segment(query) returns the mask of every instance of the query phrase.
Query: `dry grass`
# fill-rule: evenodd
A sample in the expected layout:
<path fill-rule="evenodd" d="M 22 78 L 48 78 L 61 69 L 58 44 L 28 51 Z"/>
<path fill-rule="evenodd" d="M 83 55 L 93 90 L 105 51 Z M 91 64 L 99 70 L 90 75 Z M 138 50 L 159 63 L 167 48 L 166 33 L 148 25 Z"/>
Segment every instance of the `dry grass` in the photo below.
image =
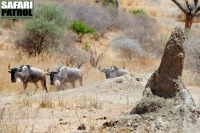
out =
<path fill-rule="evenodd" d="M 1 92 L 10 93 L 18 93 L 22 91 L 22 83 L 11 83 L 10 76 L 11 75 L 7 72 L 8 68 L 8 65 L 11 64 L 11 68 L 13 66 L 17 66 L 25 64 L 30 64 L 31 66 L 39 68 L 45 71 L 49 68 L 50 70 L 54 70 L 58 67 L 64 65 L 62 61 L 57 59 L 59 58 L 58 57 L 50 54 L 43 54 L 37 57 L 29 57 L 23 54 L 24 53 L 19 53 L 8 51 L 3 51 L 4 55 L 0 56 L 1 61 L 0 72 L 1 73 L 0 78 L 0 90 Z M 158 61 L 156 59 L 138 58 L 133 58 L 131 61 L 125 60 L 126 63 L 126 69 L 132 73 L 139 72 L 147 73 L 150 72 L 155 69 L 154 66 L 156 66 Z M 98 70 L 99 69 L 92 68 L 89 62 L 85 64 L 84 64 L 82 68 L 84 75 L 83 83 L 84 85 L 92 83 L 100 80 L 105 79 L 105 75 Z M 103 66 L 104 67 L 111 67 L 109 66 L 115 65 L 119 67 L 120 68 L 122 68 L 124 61 L 124 60 L 116 60 L 116 56 L 113 52 L 113 57 L 109 58 L 103 58 L 99 65 Z M 29 82 L 28 87 L 28 91 L 30 95 L 35 90 L 35 86 Z M 53 86 L 49 86 L 49 78 L 47 75 L 47 86 L 50 91 L 54 91 L 58 90 Z M 105 56 L 106 56 L 111 54 L 109 50 L 108 49 L 107 54 L 105 50 Z M 42 88 L 39 82 L 40 90 L 38 91 L 42 91 Z M 78 87 L 78 82 L 77 85 Z"/>
<path fill-rule="evenodd" d="M 11 75 L 7 72 L 8 70 L 8 65 L 11 64 L 11 66 L 17 66 L 22 65 L 29 64 L 32 66 L 37 67 L 45 71 L 46 69 L 53 65 L 49 65 L 51 64 L 54 64 L 54 62 L 56 59 L 48 55 L 43 54 L 43 55 L 40 56 L 35 58 L 33 57 L 28 57 L 22 53 L 16 54 L 17 53 L 13 53 L 6 51 L 8 52 L 4 52 L 4 56 L 1 56 L 1 64 L 0 69 L 1 73 L 0 78 L 0 91 L 13 92 L 14 92 L 17 90 L 19 91 L 22 86 L 22 84 L 20 83 L 11 83 L 10 76 Z M 28 88 L 33 88 L 31 91 L 35 89 L 35 87 L 31 85 L 32 86 L 28 85 Z M 47 62 L 49 62 L 49 64 L 46 63 Z M 50 88 L 49 85 L 48 88 Z M 54 67 L 56 67 L 55 65 Z M 58 64 L 59 66 L 59 63 Z"/>

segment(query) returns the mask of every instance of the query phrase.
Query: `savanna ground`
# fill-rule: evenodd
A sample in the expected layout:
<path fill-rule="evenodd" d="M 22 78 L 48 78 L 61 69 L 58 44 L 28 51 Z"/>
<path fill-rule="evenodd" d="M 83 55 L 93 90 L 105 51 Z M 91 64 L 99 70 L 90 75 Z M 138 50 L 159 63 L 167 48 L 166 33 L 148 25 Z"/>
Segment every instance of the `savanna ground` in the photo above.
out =
<path fill-rule="evenodd" d="M 164 47 L 171 33 L 175 26 L 184 27 L 184 23 L 180 22 L 182 20 L 181 13 L 177 7 L 171 1 L 155 0 L 128 0 L 120 1 L 120 10 L 122 13 L 116 23 L 109 19 L 103 7 L 95 5 L 93 0 L 81 0 L 71 2 L 67 0 L 61 2 L 49 1 L 44 1 L 52 4 L 56 4 L 65 9 L 65 15 L 72 20 L 78 16 L 89 24 L 96 28 L 101 36 L 96 39 L 93 35 L 86 35 L 81 42 L 73 41 L 74 35 L 69 32 L 64 33 L 62 42 L 58 51 L 50 53 L 43 53 L 35 57 L 31 57 L 17 49 L 15 45 L 16 40 L 23 34 L 26 21 L 22 20 L 13 23 L 9 20 L 1 20 L 0 37 L 0 92 L 0 132 L 79 132 L 105 132 L 102 128 L 103 123 L 112 119 L 122 117 L 129 112 L 141 98 L 146 83 L 151 74 L 158 68 Z M 54 70 L 59 66 L 66 65 L 68 61 L 69 52 L 64 53 L 62 50 L 70 51 L 68 47 L 69 43 L 73 44 L 73 52 L 79 53 L 76 56 L 84 57 L 76 60 L 86 61 L 81 68 L 84 73 L 83 87 L 76 84 L 77 88 L 71 88 L 70 84 L 68 89 L 62 91 L 58 91 L 55 86 L 49 86 L 49 77 L 47 77 L 47 85 L 49 93 L 45 94 L 40 87 L 39 92 L 33 95 L 32 94 L 36 86 L 28 84 L 28 96 L 21 94 L 22 87 L 22 83 L 11 83 L 10 78 L 10 74 L 7 72 L 9 63 L 12 66 L 18 66 L 24 64 L 28 64 L 46 71 L 47 69 Z M 200 92 L 199 87 L 199 57 L 198 44 L 200 43 L 199 36 L 199 30 L 200 24 L 196 23 L 192 26 L 191 35 L 187 37 L 186 46 L 186 56 L 183 74 L 183 80 L 195 101 L 198 105 Z M 92 67 L 88 59 L 90 58 L 90 50 L 96 51 L 97 56 L 103 52 L 103 56 L 98 65 L 104 67 L 114 65 L 122 68 L 125 61 L 125 69 L 129 71 L 132 75 L 126 75 L 122 77 L 111 79 L 105 79 L 105 75 L 96 68 Z M 145 11 L 145 16 L 130 15 L 129 10 L 140 9 Z M 123 49 L 117 45 L 135 44 L 129 48 L 132 50 Z M 85 124 L 86 130 L 76 130 L 81 124 Z M 35 5 L 40 5 L 44 2 L 35 1 Z M 126 132 L 126 129 L 119 129 L 119 132 Z M 105 20 L 99 23 L 98 17 Z M 89 46 L 89 51 L 84 47 Z M 145 129 L 139 132 L 147 132 Z M 83 10 L 85 14 L 80 14 Z M 95 11 L 96 14 L 91 14 Z"/>

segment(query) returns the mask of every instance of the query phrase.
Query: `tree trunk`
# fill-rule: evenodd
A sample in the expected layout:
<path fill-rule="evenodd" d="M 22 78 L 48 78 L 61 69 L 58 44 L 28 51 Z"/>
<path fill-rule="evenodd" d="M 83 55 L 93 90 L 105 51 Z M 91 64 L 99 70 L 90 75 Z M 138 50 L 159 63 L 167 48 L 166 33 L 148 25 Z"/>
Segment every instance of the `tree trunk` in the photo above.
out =
<path fill-rule="evenodd" d="M 115 7 L 115 17 L 119 16 L 118 15 L 119 4 L 118 0 L 116 0 Z"/>
<path fill-rule="evenodd" d="M 193 22 L 193 17 L 191 17 L 188 15 L 186 15 L 185 25 L 185 29 L 190 30 Z"/>

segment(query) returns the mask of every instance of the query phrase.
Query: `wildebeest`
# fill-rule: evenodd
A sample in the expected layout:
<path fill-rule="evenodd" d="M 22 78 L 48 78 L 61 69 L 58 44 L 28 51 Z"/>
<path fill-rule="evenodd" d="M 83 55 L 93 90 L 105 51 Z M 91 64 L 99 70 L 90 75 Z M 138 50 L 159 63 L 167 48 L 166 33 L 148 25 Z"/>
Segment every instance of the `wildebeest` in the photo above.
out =
<path fill-rule="evenodd" d="M 60 89 L 64 89 L 65 86 L 67 82 L 72 84 L 73 88 L 75 88 L 75 83 L 78 79 L 80 85 L 82 86 L 83 75 L 82 70 L 80 70 L 81 65 L 79 65 L 78 68 L 73 68 L 65 66 L 59 67 L 56 71 L 52 71 L 46 74 L 49 75 L 50 75 L 50 83 L 51 85 L 55 85 L 56 80 L 60 86 Z"/>
<path fill-rule="evenodd" d="M 100 67 L 101 67 L 100 65 L 99 69 L 101 72 L 105 73 L 107 79 L 110 78 L 118 77 L 129 73 L 127 70 L 122 69 L 115 67 L 117 66 L 112 66 L 111 68 L 107 68 L 101 69 Z"/>
<path fill-rule="evenodd" d="M 37 68 L 33 67 L 29 65 L 22 65 L 18 67 L 16 67 L 10 68 L 10 65 L 8 66 L 9 70 L 8 72 L 11 73 L 11 81 L 14 83 L 18 80 L 22 82 L 23 82 L 23 87 L 25 92 L 26 92 L 27 86 L 29 82 L 34 84 L 36 87 L 36 89 L 34 93 L 39 89 L 39 87 L 37 83 L 39 81 L 40 81 L 43 88 L 47 93 L 46 78 L 45 72 Z"/>

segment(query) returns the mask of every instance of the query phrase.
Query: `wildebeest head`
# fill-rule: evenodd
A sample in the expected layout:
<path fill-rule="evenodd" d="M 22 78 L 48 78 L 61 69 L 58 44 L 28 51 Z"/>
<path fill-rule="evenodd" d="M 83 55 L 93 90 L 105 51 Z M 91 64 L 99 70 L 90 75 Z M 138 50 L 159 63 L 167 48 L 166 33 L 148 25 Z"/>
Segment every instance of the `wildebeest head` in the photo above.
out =
<path fill-rule="evenodd" d="M 51 85 L 55 85 L 55 75 L 59 73 L 60 70 L 59 69 L 56 71 L 52 71 L 47 73 L 47 75 L 51 76 L 50 77 L 50 83 Z"/>
<path fill-rule="evenodd" d="M 10 63 L 8 67 L 9 71 L 7 72 L 11 73 L 11 80 L 13 83 L 16 82 L 16 72 L 21 72 L 22 71 L 22 67 L 24 66 L 10 68 Z"/>
<path fill-rule="evenodd" d="M 111 67 L 112 68 L 107 68 L 101 69 L 100 67 L 101 67 L 100 65 L 99 69 L 101 72 L 105 73 L 106 77 L 106 78 L 110 78 L 111 73 L 116 69 Z"/>

